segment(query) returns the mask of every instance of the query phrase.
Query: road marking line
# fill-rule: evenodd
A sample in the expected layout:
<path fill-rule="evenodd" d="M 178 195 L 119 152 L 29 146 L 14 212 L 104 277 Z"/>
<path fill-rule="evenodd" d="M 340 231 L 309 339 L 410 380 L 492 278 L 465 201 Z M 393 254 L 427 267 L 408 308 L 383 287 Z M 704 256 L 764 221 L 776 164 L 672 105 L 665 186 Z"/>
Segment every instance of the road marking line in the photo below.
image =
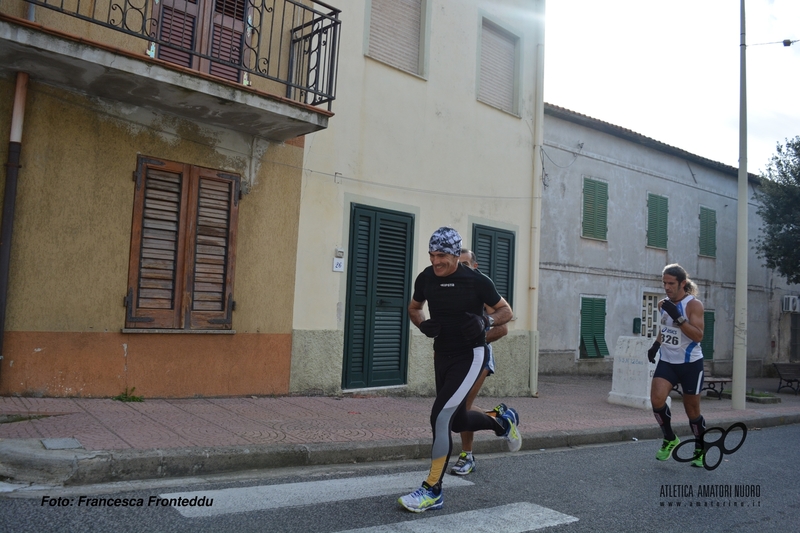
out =
<path fill-rule="evenodd" d="M 425 518 L 366 528 L 344 531 L 337 533 L 429 533 L 433 531 L 440 533 L 462 533 L 466 531 L 473 533 L 521 533 L 578 521 L 578 518 L 527 502 L 520 502 L 496 507 L 451 514 L 433 515 L 442 511 L 430 511 Z"/>
<path fill-rule="evenodd" d="M 293 507 L 395 494 L 399 497 L 417 488 L 427 476 L 428 471 L 385 475 L 262 486 L 258 486 L 215 490 L 159 494 L 162 499 L 176 499 L 174 509 L 187 518 L 205 517 L 287 507 Z M 460 477 L 449 476 L 446 483 L 448 488 L 470 486 L 475 484 Z M 203 498 L 214 501 L 210 506 L 193 506 L 179 505 L 181 500 L 190 501 L 194 498 Z"/>

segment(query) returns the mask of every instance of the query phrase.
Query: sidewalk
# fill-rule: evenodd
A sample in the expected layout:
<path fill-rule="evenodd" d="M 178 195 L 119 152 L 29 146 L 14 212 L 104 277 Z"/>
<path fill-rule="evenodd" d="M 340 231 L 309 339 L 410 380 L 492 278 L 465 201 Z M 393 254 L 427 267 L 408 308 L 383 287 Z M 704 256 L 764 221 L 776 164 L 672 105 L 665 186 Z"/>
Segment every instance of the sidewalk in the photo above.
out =
<path fill-rule="evenodd" d="M 430 451 L 429 415 L 432 398 L 347 396 L 341 397 L 252 397 L 209 399 L 147 399 L 140 403 L 124 403 L 107 399 L 0 398 L 0 438 L 0 477 L 19 482 L 71 485 L 140 479 L 192 476 L 266 468 L 426 458 Z M 612 378 L 568 376 L 539 376 L 539 398 L 478 398 L 476 405 L 489 410 L 501 401 L 519 410 L 524 451 L 641 439 L 658 439 L 662 436 L 651 412 L 607 403 Z M 750 429 L 800 422 L 800 398 L 786 388 L 779 394 L 780 404 L 746 403 L 746 410 L 733 411 L 730 400 L 703 397 L 702 408 L 708 427 L 729 425 L 742 420 Z M 474 451 L 478 454 L 508 451 L 504 441 L 484 432 L 476 435 Z M 673 396 L 673 426 L 680 436 L 689 433 L 688 422 L 678 395 Z M 778 378 L 748 379 L 747 390 L 776 392 Z M 454 456 L 461 448 L 457 436 L 454 440 Z M 16 417 L 43 417 L 11 422 Z"/>

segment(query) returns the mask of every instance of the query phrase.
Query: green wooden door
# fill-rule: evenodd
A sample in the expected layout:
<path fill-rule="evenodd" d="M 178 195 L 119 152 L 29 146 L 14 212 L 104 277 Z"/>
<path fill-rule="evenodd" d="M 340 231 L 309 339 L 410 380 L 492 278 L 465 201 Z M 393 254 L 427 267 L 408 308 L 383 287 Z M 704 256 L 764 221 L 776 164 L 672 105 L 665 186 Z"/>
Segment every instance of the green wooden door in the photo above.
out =
<path fill-rule="evenodd" d="M 398 385 L 406 383 L 409 328 L 407 307 L 411 292 L 411 252 L 414 219 L 412 215 L 353 204 L 351 210 L 346 317 L 345 322 L 344 363 L 342 385 L 344 389 Z"/>

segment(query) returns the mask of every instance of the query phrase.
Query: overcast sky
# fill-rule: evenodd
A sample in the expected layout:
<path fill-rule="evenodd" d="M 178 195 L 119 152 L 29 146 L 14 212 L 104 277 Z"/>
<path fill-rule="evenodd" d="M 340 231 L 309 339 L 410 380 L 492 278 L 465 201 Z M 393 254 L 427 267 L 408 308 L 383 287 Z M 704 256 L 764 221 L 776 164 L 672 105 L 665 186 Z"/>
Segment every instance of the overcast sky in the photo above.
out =
<path fill-rule="evenodd" d="M 709 159 L 739 167 L 740 0 L 546 0 L 545 101 L 620 126 Z M 800 39 L 800 0 L 746 0 L 746 11 L 748 140 L 747 169 L 756 175 L 765 168 L 778 142 L 800 135 L 800 41 L 787 48 L 780 44 L 759 44 Z"/>

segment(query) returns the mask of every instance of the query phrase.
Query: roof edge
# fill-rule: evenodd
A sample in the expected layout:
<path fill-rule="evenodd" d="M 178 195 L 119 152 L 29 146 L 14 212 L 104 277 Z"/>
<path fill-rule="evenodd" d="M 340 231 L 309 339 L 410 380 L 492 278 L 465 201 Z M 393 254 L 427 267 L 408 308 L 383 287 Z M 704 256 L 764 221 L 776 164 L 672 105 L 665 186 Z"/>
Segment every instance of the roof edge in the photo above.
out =
<path fill-rule="evenodd" d="M 622 127 L 572 111 L 568 109 L 545 102 L 544 107 L 545 114 L 592 129 L 659 151 L 666 154 L 675 156 L 723 173 L 738 177 L 739 168 L 706 158 L 667 144 Z M 760 185 L 762 178 L 755 174 L 748 172 L 748 181 Z"/>

